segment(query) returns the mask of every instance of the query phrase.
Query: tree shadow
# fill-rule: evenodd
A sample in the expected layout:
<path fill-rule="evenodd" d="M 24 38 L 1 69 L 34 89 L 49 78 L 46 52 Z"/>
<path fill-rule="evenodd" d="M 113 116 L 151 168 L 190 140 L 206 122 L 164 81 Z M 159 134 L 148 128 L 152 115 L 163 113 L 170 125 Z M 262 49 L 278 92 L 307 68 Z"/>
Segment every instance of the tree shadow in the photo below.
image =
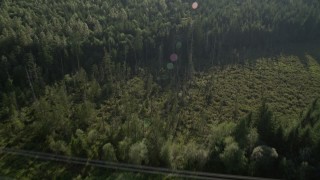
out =
<path fill-rule="evenodd" d="M 279 56 L 293 56 L 298 57 L 301 64 L 306 68 L 308 64 L 308 60 L 306 55 L 310 55 L 312 57 L 320 64 L 320 44 L 317 40 L 313 42 L 301 43 L 295 43 L 279 44 L 268 47 L 261 47 L 243 48 L 239 50 L 238 49 L 228 50 L 223 51 L 224 55 L 220 60 L 215 60 L 214 62 L 199 58 L 196 57 L 194 58 L 197 63 L 196 68 L 197 71 L 205 71 L 213 67 L 220 67 L 222 68 L 229 65 L 243 65 L 248 63 L 251 65 L 255 65 L 258 59 L 266 59 L 277 60 Z"/>
<path fill-rule="evenodd" d="M 248 58 L 243 59 L 242 58 L 243 62 L 248 61 L 254 63 L 259 59 L 263 58 L 276 60 L 279 56 L 295 56 L 299 58 L 300 63 L 306 67 L 308 65 L 308 61 L 306 55 L 310 55 L 311 56 L 319 63 L 320 63 L 320 43 L 316 42 L 309 42 L 307 43 L 292 43 L 288 44 L 276 45 L 271 48 L 263 49 L 254 49 L 255 52 L 251 52 L 247 57 Z"/>

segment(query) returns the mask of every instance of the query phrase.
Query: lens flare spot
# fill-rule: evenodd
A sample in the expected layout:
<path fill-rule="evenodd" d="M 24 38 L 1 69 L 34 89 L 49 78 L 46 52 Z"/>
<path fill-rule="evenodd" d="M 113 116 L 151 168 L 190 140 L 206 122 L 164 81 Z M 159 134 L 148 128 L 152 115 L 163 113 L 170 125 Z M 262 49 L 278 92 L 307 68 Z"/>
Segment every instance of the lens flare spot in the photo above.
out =
<path fill-rule="evenodd" d="M 173 62 L 178 60 L 178 55 L 175 53 L 174 53 L 170 55 L 170 60 L 173 61 Z"/>
<path fill-rule="evenodd" d="M 198 8 L 198 3 L 196 2 L 195 1 L 192 5 L 192 9 L 194 9 L 194 10 Z"/>
<path fill-rule="evenodd" d="M 167 65 L 167 69 L 172 70 L 174 67 L 173 63 L 168 63 Z"/>

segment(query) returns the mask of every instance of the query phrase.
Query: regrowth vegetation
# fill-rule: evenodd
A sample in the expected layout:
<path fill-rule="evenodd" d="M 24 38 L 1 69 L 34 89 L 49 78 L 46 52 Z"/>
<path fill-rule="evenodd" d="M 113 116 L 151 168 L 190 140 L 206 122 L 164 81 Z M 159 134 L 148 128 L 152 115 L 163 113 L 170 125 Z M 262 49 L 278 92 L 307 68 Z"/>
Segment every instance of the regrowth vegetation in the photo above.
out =
<path fill-rule="evenodd" d="M 192 9 L 193 1 L 173 0 L 138 0 L 134 1 L 96 0 L 49 1 L 45 0 L 18 1 L 2 0 L 0 11 L 0 147 L 11 147 L 109 161 L 199 171 L 292 179 L 316 179 L 320 166 L 320 75 L 319 57 L 320 17 L 320 2 L 315 0 L 268 1 L 256 0 L 207 0 L 199 1 L 199 7 Z M 67 178 L 71 179 L 98 178 L 133 178 L 140 179 L 153 177 L 104 170 L 87 166 L 77 166 L 38 161 L 0 154 L 0 175 L 22 178 Z"/>

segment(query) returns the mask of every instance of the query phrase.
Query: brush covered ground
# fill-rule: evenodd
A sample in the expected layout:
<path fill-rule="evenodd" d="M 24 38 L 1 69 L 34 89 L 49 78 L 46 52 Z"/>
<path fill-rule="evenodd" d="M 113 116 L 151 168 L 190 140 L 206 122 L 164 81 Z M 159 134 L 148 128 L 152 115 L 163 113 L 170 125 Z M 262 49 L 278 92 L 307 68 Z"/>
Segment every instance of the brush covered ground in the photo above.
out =
<path fill-rule="evenodd" d="M 206 71 L 196 73 L 193 79 L 178 86 L 176 79 L 170 77 L 173 73 L 169 71 L 164 72 L 166 78 L 156 78 L 141 68 L 138 76 L 133 76 L 113 73 L 110 86 L 108 91 L 95 80 L 93 75 L 88 75 L 82 70 L 73 75 L 66 75 L 62 81 L 46 88 L 46 93 L 35 102 L 18 110 L 11 107 L 12 114 L 7 121 L 2 123 L 0 128 L 1 146 L 35 150 L 96 159 L 166 167 L 176 169 L 184 169 L 236 174 L 292 178 L 310 176 L 317 165 L 309 156 L 319 148 L 319 129 L 319 102 L 315 100 L 320 96 L 320 66 L 315 57 L 306 54 L 301 57 L 293 55 L 280 55 L 273 58 L 261 58 L 251 63 L 228 65 L 222 67 L 216 66 Z M 21 179 L 36 178 L 66 177 L 73 178 L 123 178 L 127 175 L 139 179 L 164 177 L 129 174 L 96 168 L 49 162 L 42 162 L 34 159 L 17 157 L 9 155 L 1 155 L 0 174 Z M 255 158 L 255 150 L 263 147 L 274 152 L 272 156 L 265 152 L 264 157 Z M 316 120 L 310 121 L 306 131 L 305 123 L 307 118 Z M 271 164 L 275 164 L 275 168 L 264 169 Z M 313 143 L 303 142 L 307 137 Z M 275 171 L 274 176 L 270 176 L 270 171 Z M 290 141 L 295 138 L 298 145 Z M 299 132 L 292 137 L 292 132 Z M 296 152 L 300 157 L 295 159 Z M 128 78 L 121 79 L 122 75 Z M 300 149 L 293 150 L 294 146 Z M 82 169 L 80 175 L 78 169 Z M 124 67 L 113 65 L 119 68 Z"/>
<path fill-rule="evenodd" d="M 253 0 L 200 0 L 197 8 L 192 8 L 193 0 L 55 0 L 33 0 L 25 1 L 1 0 L 0 5 L 0 147 L 13 148 L 100 160 L 177 169 L 290 179 L 319 179 L 320 159 L 320 76 L 319 64 L 320 58 L 320 0 Z M 6 176 L 21 179 L 133 179 L 153 179 L 157 177 L 69 164 L 49 162 L 0 153 L 0 177 Z"/>

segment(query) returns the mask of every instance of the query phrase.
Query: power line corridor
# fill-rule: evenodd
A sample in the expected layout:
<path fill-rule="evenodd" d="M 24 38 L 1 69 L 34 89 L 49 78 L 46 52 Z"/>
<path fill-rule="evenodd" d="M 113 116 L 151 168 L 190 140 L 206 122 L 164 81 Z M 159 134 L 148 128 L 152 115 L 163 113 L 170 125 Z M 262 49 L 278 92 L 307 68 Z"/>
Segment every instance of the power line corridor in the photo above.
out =
<path fill-rule="evenodd" d="M 112 169 L 125 171 L 139 173 L 159 175 L 165 175 L 173 177 L 179 177 L 189 179 L 194 179 L 215 180 L 222 179 L 251 180 L 270 180 L 272 179 L 252 177 L 243 176 L 229 175 L 210 173 L 189 171 L 175 170 L 164 168 L 137 165 L 121 163 L 109 162 L 108 161 L 92 160 L 84 158 L 65 156 L 47 153 L 31 151 L 22 150 L 7 148 L 0 148 L 0 154 L 8 154 L 27 157 L 34 158 L 42 160 L 53 161 L 68 163 L 88 166 L 92 166 L 102 168 Z"/>

